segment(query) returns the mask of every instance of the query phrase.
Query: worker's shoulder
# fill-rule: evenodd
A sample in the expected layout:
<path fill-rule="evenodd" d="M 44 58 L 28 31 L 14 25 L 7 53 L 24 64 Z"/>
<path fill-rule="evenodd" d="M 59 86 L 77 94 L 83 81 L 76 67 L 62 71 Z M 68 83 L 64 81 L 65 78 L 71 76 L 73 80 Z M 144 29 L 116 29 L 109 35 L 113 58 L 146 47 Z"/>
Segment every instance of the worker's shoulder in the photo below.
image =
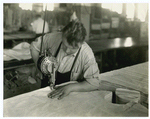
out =
<path fill-rule="evenodd" d="M 60 32 L 55 32 L 53 33 L 49 33 L 45 34 L 45 38 L 48 39 L 54 39 L 55 40 L 63 38 L 62 37 L 62 33 Z"/>
<path fill-rule="evenodd" d="M 90 46 L 85 42 L 84 42 L 82 46 L 82 48 L 81 52 L 83 56 L 89 59 L 90 59 L 94 58 L 94 54 Z"/>

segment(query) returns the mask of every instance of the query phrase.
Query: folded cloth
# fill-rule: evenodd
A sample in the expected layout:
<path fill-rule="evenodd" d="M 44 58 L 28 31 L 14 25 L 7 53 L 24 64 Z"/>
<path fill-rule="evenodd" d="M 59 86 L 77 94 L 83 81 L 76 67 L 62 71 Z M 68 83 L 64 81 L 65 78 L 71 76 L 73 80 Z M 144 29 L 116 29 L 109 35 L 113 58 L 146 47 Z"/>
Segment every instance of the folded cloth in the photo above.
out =
<path fill-rule="evenodd" d="M 30 76 L 28 78 L 28 82 L 32 83 L 30 84 L 35 84 L 36 82 L 36 80 Z"/>
<path fill-rule="evenodd" d="M 17 45 L 11 49 L 4 49 L 3 55 L 4 61 L 8 61 L 13 59 L 22 60 L 31 59 L 30 48 L 30 44 L 26 42 L 23 42 Z"/>

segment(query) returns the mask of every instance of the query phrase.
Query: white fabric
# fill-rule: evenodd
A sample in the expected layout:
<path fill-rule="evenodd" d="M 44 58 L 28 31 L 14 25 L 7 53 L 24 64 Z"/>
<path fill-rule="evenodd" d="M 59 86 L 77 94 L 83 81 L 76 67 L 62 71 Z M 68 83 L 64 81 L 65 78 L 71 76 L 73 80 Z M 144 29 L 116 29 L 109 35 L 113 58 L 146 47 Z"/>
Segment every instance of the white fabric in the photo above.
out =
<path fill-rule="evenodd" d="M 31 23 L 33 31 L 37 34 L 41 34 L 43 32 L 43 28 L 44 20 L 41 18 L 39 18 L 36 20 L 32 23 Z M 49 29 L 48 24 L 45 20 L 45 26 L 44 33 L 50 32 L 49 31 Z"/>
<path fill-rule="evenodd" d="M 101 79 L 101 83 L 102 81 L 104 85 L 104 82 L 115 84 L 122 85 L 120 86 L 131 88 L 129 89 L 133 89 L 137 91 L 143 92 L 144 94 L 148 94 L 148 80 L 149 82 L 148 77 L 148 62 L 144 62 L 146 63 L 143 63 L 135 65 L 128 67 L 123 68 L 118 70 L 111 71 L 106 73 L 101 73 L 103 74 L 99 75 L 99 79 Z"/>
<path fill-rule="evenodd" d="M 17 96 L 3 100 L 3 116 L 6 117 L 101 117 L 128 116 L 132 117 L 144 116 L 148 116 L 148 109 L 143 106 L 139 104 L 134 104 L 129 108 L 128 109 L 128 104 L 124 105 L 114 104 L 106 101 L 104 98 L 106 95 L 110 94 L 110 92 L 102 91 L 84 92 L 76 93 L 78 92 L 73 92 L 71 93 L 66 97 L 60 100 L 56 99 L 52 99 L 47 97 L 47 94 L 51 92 L 50 88 L 46 87 L 35 91 Z"/>
<path fill-rule="evenodd" d="M 28 80 L 31 84 L 33 84 L 37 83 L 35 79 L 30 76 L 29 75 Z"/>
<path fill-rule="evenodd" d="M 30 48 L 30 44 L 26 42 L 23 42 L 17 45 L 11 49 L 4 49 L 3 54 L 4 61 L 8 61 L 13 59 L 22 60 L 31 59 Z"/>

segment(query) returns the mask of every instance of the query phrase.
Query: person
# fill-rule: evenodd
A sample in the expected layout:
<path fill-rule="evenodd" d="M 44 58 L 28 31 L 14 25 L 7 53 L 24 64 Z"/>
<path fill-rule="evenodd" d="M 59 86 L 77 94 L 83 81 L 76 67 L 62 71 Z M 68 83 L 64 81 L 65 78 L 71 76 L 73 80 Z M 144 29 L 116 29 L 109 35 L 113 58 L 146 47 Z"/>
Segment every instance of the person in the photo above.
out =
<path fill-rule="evenodd" d="M 50 49 L 53 56 L 55 56 L 58 62 L 58 68 L 56 72 L 56 79 L 55 83 L 56 85 L 54 88 L 55 90 L 48 94 L 48 97 L 61 99 L 66 96 L 70 94 L 72 92 L 85 92 L 90 91 L 97 90 L 99 86 L 99 76 L 98 78 L 99 73 L 99 69 L 95 59 L 94 54 L 92 50 L 89 45 L 85 42 L 86 30 L 82 23 L 78 20 L 71 20 L 62 30 L 62 32 L 50 33 L 44 35 L 43 40 L 43 45 L 42 50 L 44 51 L 48 49 Z M 41 42 L 41 36 L 31 43 L 31 55 L 36 66 L 37 66 L 37 62 L 38 60 Z M 58 85 L 69 81 L 77 81 L 74 83 L 69 83 L 60 86 Z"/>
<path fill-rule="evenodd" d="M 35 16 L 35 20 L 31 23 L 32 29 L 32 31 L 36 33 L 37 37 L 41 36 L 43 31 L 44 20 L 42 19 L 40 14 L 38 14 Z M 44 33 L 48 33 L 49 31 L 49 27 L 47 21 L 45 21 L 45 24 Z"/>

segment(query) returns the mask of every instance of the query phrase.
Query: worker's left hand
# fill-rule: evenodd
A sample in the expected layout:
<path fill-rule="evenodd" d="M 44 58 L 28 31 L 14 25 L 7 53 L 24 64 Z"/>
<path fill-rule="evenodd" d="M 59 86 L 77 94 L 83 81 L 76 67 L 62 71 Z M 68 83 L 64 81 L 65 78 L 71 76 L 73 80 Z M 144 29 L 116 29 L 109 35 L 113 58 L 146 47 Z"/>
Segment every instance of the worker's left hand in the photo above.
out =
<path fill-rule="evenodd" d="M 68 85 L 54 87 L 55 90 L 48 94 L 48 97 L 54 99 L 52 98 L 56 98 L 61 99 L 70 94 L 71 91 L 72 93 L 73 89 L 73 84 L 66 84 Z"/>

